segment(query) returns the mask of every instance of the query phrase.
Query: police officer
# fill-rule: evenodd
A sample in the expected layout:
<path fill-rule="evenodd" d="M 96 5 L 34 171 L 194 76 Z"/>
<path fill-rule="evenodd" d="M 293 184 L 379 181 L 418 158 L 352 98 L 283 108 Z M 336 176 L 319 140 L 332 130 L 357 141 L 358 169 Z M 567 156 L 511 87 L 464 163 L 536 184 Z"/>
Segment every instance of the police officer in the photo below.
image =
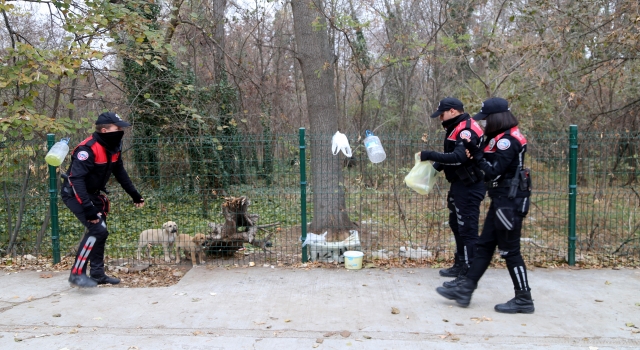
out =
<path fill-rule="evenodd" d="M 523 168 L 527 142 L 517 127 L 518 122 L 508 107 L 508 102 L 501 98 L 492 98 L 485 101 L 480 112 L 473 117 L 477 120 L 487 119 L 485 130 L 487 141 L 480 149 L 474 143 L 465 143 L 469 150 L 468 155 L 473 158 L 484 173 L 484 177 L 491 203 L 477 247 L 475 258 L 466 276 L 462 278 L 457 285 L 450 288 L 437 287 L 437 292 L 448 299 L 454 300 L 463 307 L 468 306 L 478 282 L 488 267 L 497 245 L 501 257 L 505 260 L 515 291 L 515 298 L 494 307 L 497 312 L 508 313 L 534 313 L 534 307 L 531 296 L 526 267 L 520 252 L 520 244 L 522 220 L 528 214 L 531 191 L 531 183 L 528 169 Z"/>
<path fill-rule="evenodd" d="M 104 250 L 106 241 L 109 234 L 106 222 L 110 204 L 106 194 L 106 184 L 112 174 L 133 200 L 134 206 L 139 207 L 144 207 L 144 200 L 131 181 L 123 165 L 121 154 L 121 141 L 124 134 L 123 129 L 132 125 L 124 121 L 115 113 L 107 112 L 99 115 L 95 127 L 95 132 L 79 144 L 73 151 L 70 166 L 64 177 L 61 193 L 62 200 L 87 229 L 86 233 L 80 243 L 76 258 L 69 279 L 71 285 L 79 287 L 94 287 L 100 284 L 117 284 L 121 281 L 117 278 L 107 276 L 104 271 Z M 87 260 L 91 263 L 90 277 L 86 276 Z"/>
<path fill-rule="evenodd" d="M 481 175 L 474 162 L 469 160 L 466 155 L 463 140 L 479 146 L 483 132 L 478 123 L 465 113 L 462 102 L 456 98 L 448 97 L 441 100 L 437 109 L 430 118 L 439 118 L 446 133 L 444 137 L 444 152 L 422 151 L 420 155 L 421 161 L 434 161 L 435 170 L 444 171 L 446 179 L 451 183 L 447 199 L 447 203 L 449 211 L 449 225 L 454 235 L 456 246 L 454 265 L 450 268 L 439 270 L 440 275 L 446 277 L 455 277 L 456 279 L 444 283 L 443 286 L 453 286 L 458 282 L 458 278 L 465 275 L 474 258 L 475 246 L 478 236 L 479 207 L 485 195 L 485 190 Z"/>

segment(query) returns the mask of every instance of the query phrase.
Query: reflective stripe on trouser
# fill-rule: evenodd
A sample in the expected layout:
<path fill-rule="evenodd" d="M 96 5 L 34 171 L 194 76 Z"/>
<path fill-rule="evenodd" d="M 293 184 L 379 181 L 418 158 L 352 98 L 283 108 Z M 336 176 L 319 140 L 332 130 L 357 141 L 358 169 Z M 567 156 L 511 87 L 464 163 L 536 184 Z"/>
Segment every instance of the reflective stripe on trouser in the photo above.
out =
<path fill-rule="evenodd" d="M 475 246 L 478 239 L 478 224 L 480 211 L 479 207 L 485 195 L 485 188 L 482 182 L 470 186 L 466 186 L 460 181 L 452 183 L 448 195 L 447 204 L 450 212 L 449 219 L 449 224 L 453 232 L 456 243 L 456 251 L 461 260 L 470 265 L 474 258 Z"/>
<path fill-rule="evenodd" d="M 80 252 L 77 256 L 75 263 L 72 270 L 72 274 L 80 274 L 83 270 L 88 257 L 97 239 L 93 236 L 87 236 L 84 244 Z"/>
<path fill-rule="evenodd" d="M 496 216 L 496 210 L 493 201 L 487 213 L 482 233 L 476 245 L 476 252 L 473 263 L 466 276 L 473 281 L 478 282 L 488 267 L 490 263 L 497 246 L 500 255 L 505 261 L 515 290 L 530 290 L 525 264 L 520 252 L 520 243 L 522 223 L 522 217 L 517 215 L 515 216 L 513 225 L 514 229 L 509 231 L 497 229 L 495 224 Z"/>

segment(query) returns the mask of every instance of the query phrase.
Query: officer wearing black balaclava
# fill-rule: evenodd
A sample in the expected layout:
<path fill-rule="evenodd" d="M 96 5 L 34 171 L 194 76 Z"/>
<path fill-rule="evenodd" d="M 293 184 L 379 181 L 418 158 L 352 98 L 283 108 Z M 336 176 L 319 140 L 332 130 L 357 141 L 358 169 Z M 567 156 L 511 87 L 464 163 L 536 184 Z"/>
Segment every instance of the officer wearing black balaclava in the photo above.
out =
<path fill-rule="evenodd" d="M 444 171 L 446 179 L 451 183 L 447 198 L 447 204 L 449 211 L 449 226 L 453 233 L 456 245 L 455 258 L 453 266 L 439 271 L 440 275 L 444 277 L 456 277 L 451 281 L 443 282 L 444 287 L 456 286 L 461 276 L 465 276 L 474 258 L 475 246 L 478 236 L 478 226 L 481 202 L 484 198 L 486 190 L 482 181 L 482 176 L 474 162 L 470 161 L 465 154 L 464 141 L 469 142 L 475 145 L 479 145 L 484 132 L 477 122 L 471 118 L 469 114 L 464 112 L 464 108 L 462 102 L 456 98 L 448 97 L 441 100 L 436 111 L 432 113 L 431 118 L 439 118 L 445 131 L 444 140 L 444 152 L 438 152 L 427 150 L 420 152 L 421 161 L 434 161 L 434 168 L 439 171 Z"/>
<path fill-rule="evenodd" d="M 63 176 L 64 180 L 61 190 L 61 196 L 64 203 L 84 225 L 87 230 L 79 245 L 77 255 L 69 279 L 71 285 L 79 287 L 94 287 L 100 284 L 118 284 L 121 280 L 106 275 L 104 269 L 104 250 L 106 241 L 109 234 L 106 221 L 110 207 L 110 203 L 106 195 L 106 184 L 112 174 L 132 199 L 135 206 L 140 207 L 144 206 L 144 199 L 136 189 L 125 170 L 121 156 L 121 146 L 125 128 L 132 125 L 122 119 L 116 113 L 106 112 L 99 115 L 95 123 L 95 132 L 79 144 L 73 151 L 68 172 Z M 86 275 L 87 261 L 91 262 L 90 277 Z"/>

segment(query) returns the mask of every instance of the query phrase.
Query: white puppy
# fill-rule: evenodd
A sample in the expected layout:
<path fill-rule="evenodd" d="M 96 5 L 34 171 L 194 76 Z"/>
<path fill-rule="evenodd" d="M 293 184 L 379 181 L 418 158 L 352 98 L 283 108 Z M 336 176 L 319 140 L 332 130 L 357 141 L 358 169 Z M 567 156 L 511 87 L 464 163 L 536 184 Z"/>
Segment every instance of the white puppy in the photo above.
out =
<path fill-rule="evenodd" d="M 162 229 L 150 229 L 142 231 L 140 235 L 137 254 L 138 261 L 141 259 L 141 249 L 146 246 L 148 258 L 151 259 L 150 248 L 151 245 L 161 244 L 163 246 L 165 262 L 170 262 L 170 250 L 174 243 L 178 231 L 178 227 L 176 223 L 172 221 L 168 221 L 162 225 Z"/>
<path fill-rule="evenodd" d="M 187 251 L 191 252 L 191 257 L 192 265 L 196 266 L 196 255 L 199 259 L 201 265 L 204 261 L 204 255 L 203 244 L 206 240 L 206 235 L 199 233 L 192 237 L 186 234 L 181 234 L 177 236 L 175 244 L 176 256 L 176 263 L 180 263 L 180 251 L 181 247 L 185 252 L 185 256 Z"/>

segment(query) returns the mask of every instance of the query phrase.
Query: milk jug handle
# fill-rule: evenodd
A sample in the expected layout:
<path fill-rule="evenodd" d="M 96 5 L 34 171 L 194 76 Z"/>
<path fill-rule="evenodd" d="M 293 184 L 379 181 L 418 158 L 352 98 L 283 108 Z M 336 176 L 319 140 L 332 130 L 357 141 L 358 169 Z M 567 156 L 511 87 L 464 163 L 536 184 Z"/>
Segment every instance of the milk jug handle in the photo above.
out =
<path fill-rule="evenodd" d="M 370 130 L 366 130 L 365 133 L 365 135 L 366 137 L 373 136 L 373 134 Z"/>

